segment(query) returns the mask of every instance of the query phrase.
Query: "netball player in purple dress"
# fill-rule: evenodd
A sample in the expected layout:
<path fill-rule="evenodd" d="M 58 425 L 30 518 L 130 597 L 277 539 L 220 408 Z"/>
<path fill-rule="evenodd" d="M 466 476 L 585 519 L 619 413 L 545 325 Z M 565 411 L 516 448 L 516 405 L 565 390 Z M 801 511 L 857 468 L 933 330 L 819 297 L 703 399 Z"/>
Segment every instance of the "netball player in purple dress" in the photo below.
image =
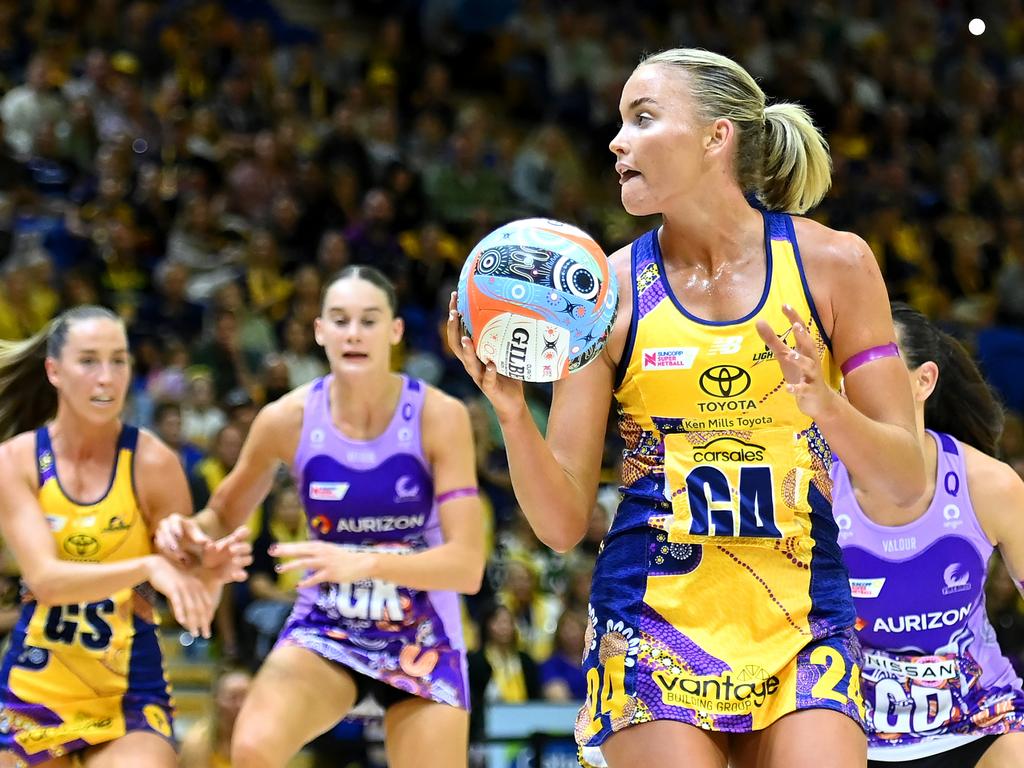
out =
<path fill-rule="evenodd" d="M 468 691 L 458 595 L 478 590 L 485 560 L 481 512 L 476 492 L 475 460 L 468 412 L 462 404 L 422 382 L 390 372 L 390 347 L 400 341 L 403 329 L 392 286 L 376 269 L 356 265 L 343 271 L 327 286 L 315 332 L 332 372 L 266 406 L 256 418 L 238 462 L 194 523 L 177 517 L 162 528 L 158 540 L 167 550 L 192 544 L 244 520 L 265 497 L 280 463 L 289 465 L 304 502 L 311 541 L 275 545 L 270 554 L 286 559 L 279 570 L 304 569 L 298 599 L 277 643 L 260 670 L 238 719 L 232 746 L 232 764 L 251 768 L 282 766 L 310 740 L 329 729 L 371 692 L 384 709 L 388 763 L 395 768 L 467 765 Z"/>
<path fill-rule="evenodd" d="M 857 629 L 865 654 L 862 683 L 869 727 L 869 765 L 875 768 L 892 765 L 919 768 L 989 768 L 1024 765 L 1024 696 L 1020 680 L 999 648 L 985 610 L 985 582 L 989 557 L 997 547 L 1015 580 L 1024 576 L 1024 531 L 1019 520 L 1024 508 L 1024 482 L 1009 466 L 993 458 L 1002 424 L 1002 410 L 965 350 L 914 309 L 897 304 L 892 314 L 901 352 L 908 367 L 916 402 L 918 431 L 930 478 L 925 494 L 910 508 L 899 508 L 883 496 L 865 491 L 862 483 L 838 460 L 833 466 L 833 509 L 858 615 Z"/>

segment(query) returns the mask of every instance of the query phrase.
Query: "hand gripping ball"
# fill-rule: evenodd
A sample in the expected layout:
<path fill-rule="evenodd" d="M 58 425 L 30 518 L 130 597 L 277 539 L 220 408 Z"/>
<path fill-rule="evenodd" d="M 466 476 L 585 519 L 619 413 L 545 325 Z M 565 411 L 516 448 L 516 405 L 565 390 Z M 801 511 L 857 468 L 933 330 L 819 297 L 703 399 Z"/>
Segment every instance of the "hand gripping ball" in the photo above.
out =
<path fill-rule="evenodd" d="M 603 250 L 589 235 L 574 226 L 553 220 L 534 218 L 511 222 L 491 232 L 473 248 L 462 270 L 458 285 L 458 309 L 468 335 L 473 339 L 478 357 L 485 363 L 493 361 L 499 374 L 530 382 L 548 382 L 560 379 L 590 363 L 604 348 L 616 315 L 619 289 Z"/>

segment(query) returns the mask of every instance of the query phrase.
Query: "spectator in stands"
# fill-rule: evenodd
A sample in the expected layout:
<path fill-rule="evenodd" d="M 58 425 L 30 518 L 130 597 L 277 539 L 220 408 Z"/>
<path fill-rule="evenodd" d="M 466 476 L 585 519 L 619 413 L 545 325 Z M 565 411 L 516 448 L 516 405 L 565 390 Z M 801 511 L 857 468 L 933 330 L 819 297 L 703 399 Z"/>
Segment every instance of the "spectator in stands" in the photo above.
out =
<path fill-rule="evenodd" d="M 486 736 L 486 702 L 519 703 L 540 698 L 541 690 L 537 664 L 531 656 L 520 648 L 514 617 L 507 607 L 497 604 L 485 615 L 481 623 L 482 627 L 481 648 L 468 655 L 468 663 L 472 709 L 470 715 L 470 742 L 479 741 Z"/>
<path fill-rule="evenodd" d="M 44 125 L 58 123 L 64 117 L 65 103 L 59 92 L 53 86 L 59 76 L 52 61 L 42 54 L 33 57 L 27 68 L 24 83 L 9 90 L 0 102 L 0 111 L 2 115 L 6 142 L 19 157 L 27 159 L 31 153 L 35 138 Z"/>
<path fill-rule="evenodd" d="M 213 686 L 213 710 L 209 715 L 193 725 L 182 739 L 179 758 L 179 768 L 230 768 L 230 747 L 236 719 L 251 685 L 251 673 L 241 669 L 226 669 L 219 674 Z"/>
<path fill-rule="evenodd" d="M 202 331 L 203 319 L 203 306 L 189 300 L 186 289 L 189 273 L 187 267 L 180 263 L 171 263 L 166 266 L 155 285 L 156 292 L 147 294 L 139 308 L 133 331 L 158 336 L 175 335 L 191 346 L 197 339 Z"/>
<path fill-rule="evenodd" d="M 535 659 L 545 658 L 551 653 L 553 637 L 561 607 L 557 597 L 539 588 L 537 570 L 525 561 L 517 558 L 512 558 L 505 564 L 504 587 L 500 594 L 501 603 L 512 613 L 521 647 Z"/>
<path fill-rule="evenodd" d="M 182 405 L 182 431 L 184 438 L 205 450 L 210 446 L 216 434 L 227 422 L 227 418 L 223 411 L 216 405 L 213 380 L 209 372 L 199 366 L 187 371 L 187 390 Z"/>
<path fill-rule="evenodd" d="M 172 449 L 179 458 L 187 475 L 191 475 L 192 471 L 204 456 L 202 451 L 199 447 L 185 439 L 182 428 L 182 415 L 181 406 L 176 402 L 163 402 L 156 405 L 153 417 L 154 431 L 161 440 Z"/>
<path fill-rule="evenodd" d="M 261 364 L 262 356 L 254 350 L 243 345 L 238 315 L 233 310 L 218 308 L 214 313 L 212 333 L 209 338 L 198 345 L 193 352 L 193 362 L 205 366 L 212 374 L 217 395 L 222 398 L 231 391 L 239 387 L 252 392 L 256 385 L 256 375 Z"/>
<path fill-rule="evenodd" d="M 587 694 L 587 684 L 582 668 L 583 647 L 585 631 L 588 619 L 586 614 L 566 609 L 559 618 L 554 637 L 554 650 L 547 660 L 540 665 L 539 672 L 540 681 L 544 698 L 550 701 L 583 701 Z"/>

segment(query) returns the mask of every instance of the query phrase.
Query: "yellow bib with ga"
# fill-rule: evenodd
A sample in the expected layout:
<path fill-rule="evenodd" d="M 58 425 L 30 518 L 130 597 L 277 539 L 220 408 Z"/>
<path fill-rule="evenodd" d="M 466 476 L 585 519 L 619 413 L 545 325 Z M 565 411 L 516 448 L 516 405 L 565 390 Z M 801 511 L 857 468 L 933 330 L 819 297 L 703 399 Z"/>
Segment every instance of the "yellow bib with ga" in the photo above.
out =
<path fill-rule="evenodd" d="M 667 531 L 669 542 L 811 547 L 808 493 L 812 483 L 828 499 L 830 451 L 810 418 L 799 411 L 794 396 L 787 392 L 779 364 L 758 334 L 755 323 L 764 321 L 792 348 L 791 324 L 781 309 L 785 303 L 796 309 L 815 340 L 826 382 L 838 389 L 840 375 L 814 309 L 798 255 L 790 216 L 770 213 L 765 214 L 767 276 L 761 300 L 748 316 L 730 322 L 712 322 L 693 316 L 675 297 L 665 276 L 657 232 L 637 259 L 634 318 L 615 393 L 619 409 L 620 429 L 626 441 L 623 471 L 624 494 L 656 502 L 655 511 L 645 523 Z"/>

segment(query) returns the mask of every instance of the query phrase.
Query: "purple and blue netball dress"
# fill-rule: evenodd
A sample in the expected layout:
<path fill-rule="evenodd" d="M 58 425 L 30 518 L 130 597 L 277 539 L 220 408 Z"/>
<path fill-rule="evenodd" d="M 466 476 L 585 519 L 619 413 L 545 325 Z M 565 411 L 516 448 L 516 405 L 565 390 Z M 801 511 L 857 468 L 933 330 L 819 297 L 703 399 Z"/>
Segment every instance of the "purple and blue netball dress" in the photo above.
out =
<path fill-rule="evenodd" d="M 291 471 L 303 500 L 311 537 L 354 549 L 411 554 L 443 543 L 430 467 L 422 453 L 421 416 L 427 385 L 405 376 L 400 400 L 386 431 L 371 441 L 347 439 L 333 424 L 329 409 L 330 376 L 315 381 L 306 400 L 301 436 Z M 468 710 L 466 659 L 458 595 L 450 591 L 420 591 L 374 578 L 350 584 L 328 583 L 302 589 L 277 643 L 298 645 L 394 689 Z"/>
<path fill-rule="evenodd" d="M 923 516 L 904 526 L 881 526 L 868 519 L 857 503 L 846 468 L 837 460 L 833 465 L 833 509 L 858 615 L 856 629 L 864 650 L 863 693 L 868 715 L 870 760 L 903 761 L 936 755 L 987 735 L 1024 730 L 1024 696 L 1020 679 L 1000 650 L 986 613 L 984 589 L 988 562 L 993 548 L 976 517 L 969 495 L 963 445 L 947 434 L 928 431 L 938 448 L 938 467 L 933 501 Z"/>

